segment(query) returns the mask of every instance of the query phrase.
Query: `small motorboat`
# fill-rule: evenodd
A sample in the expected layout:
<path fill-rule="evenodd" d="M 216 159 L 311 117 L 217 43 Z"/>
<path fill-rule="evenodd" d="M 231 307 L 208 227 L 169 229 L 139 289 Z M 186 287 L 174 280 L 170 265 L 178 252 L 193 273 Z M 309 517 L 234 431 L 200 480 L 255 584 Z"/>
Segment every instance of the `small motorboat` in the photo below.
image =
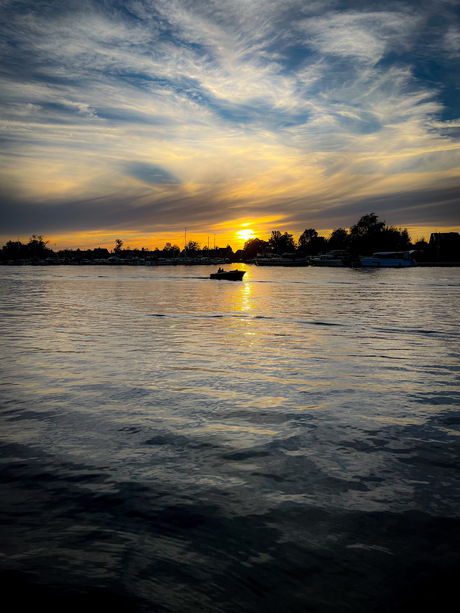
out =
<path fill-rule="evenodd" d="M 215 273 L 211 273 L 210 276 L 211 279 L 217 279 L 237 281 L 241 281 L 246 271 L 240 270 L 235 270 L 227 271 L 220 269 Z"/>

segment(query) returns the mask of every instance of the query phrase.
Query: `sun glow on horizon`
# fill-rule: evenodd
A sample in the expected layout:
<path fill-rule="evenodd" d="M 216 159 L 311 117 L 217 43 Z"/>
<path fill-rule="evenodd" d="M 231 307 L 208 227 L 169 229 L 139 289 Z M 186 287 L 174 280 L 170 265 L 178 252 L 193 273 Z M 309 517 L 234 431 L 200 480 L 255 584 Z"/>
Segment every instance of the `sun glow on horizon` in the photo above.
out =
<path fill-rule="evenodd" d="M 250 239 L 255 237 L 255 232 L 251 229 L 247 228 L 241 230 L 237 232 L 237 235 L 239 239 L 245 242 Z"/>
<path fill-rule="evenodd" d="M 167 243 L 178 246 L 183 250 L 185 237 L 182 231 L 174 228 L 160 232 L 149 232 L 145 230 L 141 232 L 127 228 L 115 232 L 106 230 L 97 231 L 49 234 L 40 229 L 37 233 L 43 235 L 48 247 L 56 252 L 64 249 L 77 250 L 95 249 L 99 247 L 106 248 L 110 251 L 114 250 L 116 238 L 123 241 L 123 249 L 144 249 L 153 251 L 157 248 L 161 251 Z M 292 233 L 296 242 L 308 223 L 293 228 L 289 223 L 283 223 L 271 217 L 269 221 L 243 223 L 232 220 L 226 223 L 224 227 L 210 227 L 209 233 L 203 232 L 187 231 L 187 242 L 191 240 L 197 242 L 201 248 L 207 247 L 212 250 L 230 245 L 235 252 L 243 248 L 243 244 L 249 239 L 256 238 L 263 240 L 269 240 L 271 229 Z M 448 226 L 416 225 L 407 224 L 407 229 L 413 244 L 422 238 L 428 242 L 432 232 L 460 232 L 460 227 L 455 225 Z M 15 237 L 1 233 L 0 238 L 0 247 L 11 240 L 18 240 L 26 244 L 32 235 L 23 233 Z M 323 228 L 317 224 L 316 229 L 319 235 L 328 238 L 335 227 Z M 391 221 L 387 216 L 386 223 L 391 226 Z M 246 226 L 256 227 L 255 231 Z M 350 220 L 355 224 L 357 218 Z M 239 226 L 241 230 L 234 229 Z"/>

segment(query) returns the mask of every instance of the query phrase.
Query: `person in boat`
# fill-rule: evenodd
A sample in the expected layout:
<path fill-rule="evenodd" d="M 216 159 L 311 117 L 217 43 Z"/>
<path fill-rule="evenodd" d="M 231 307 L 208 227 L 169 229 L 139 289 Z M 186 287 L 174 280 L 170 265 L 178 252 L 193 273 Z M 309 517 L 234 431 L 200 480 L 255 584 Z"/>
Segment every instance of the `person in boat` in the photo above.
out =
<path fill-rule="evenodd" d="M 218 273 L 224 272 L 223 268 L 219 268 L 218 271 Z"/>

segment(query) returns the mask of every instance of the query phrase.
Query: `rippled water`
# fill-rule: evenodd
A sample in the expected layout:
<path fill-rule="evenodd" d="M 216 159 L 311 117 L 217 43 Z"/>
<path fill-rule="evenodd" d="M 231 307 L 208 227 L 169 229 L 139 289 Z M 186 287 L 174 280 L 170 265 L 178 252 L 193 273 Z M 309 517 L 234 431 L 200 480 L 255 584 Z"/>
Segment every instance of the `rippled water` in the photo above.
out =
<path fill-rule="evenodd" d="M 4 593 L 13 594 L 19 606 L 28 594 L 51 610 L 101 610 L 116 604 L 124 611 L 207 612 L 293 612 L 340 613 L 408 611 L 408 607 L 432 602 L 438 611 L 455 591 L 460 569 L 459 444 L 460 269 L 367 270 L 248 268 L 244 283 L 209 280 L 210 268 L 80 267 L 0 267 L 1 325 L 1 499 L 0 574 Z"/>

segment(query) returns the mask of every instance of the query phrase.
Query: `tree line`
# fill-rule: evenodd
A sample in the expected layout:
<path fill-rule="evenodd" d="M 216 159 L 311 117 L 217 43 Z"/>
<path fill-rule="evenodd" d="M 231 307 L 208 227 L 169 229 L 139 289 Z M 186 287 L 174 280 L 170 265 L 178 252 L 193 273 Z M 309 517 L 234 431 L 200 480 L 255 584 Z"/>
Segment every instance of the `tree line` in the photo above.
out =
<path fill-rule="evenodd" d="M 412 244 L 407 230 L 387 225 L 373 212 L 361 217 L 350 229 L 340 228 L 334 229 L 328 238 L 319 235 L 315 228 L 306 228 L 296 241 L 291 233 L 273 230 L 267 241 L 256 237 L 246 240 L 243 249 L 234 252 L 229 244 L 224 248 L 201 248 L 197 241 L 189 241 L 183 250 L 177 245 L 167 242 L 162 250 L 137 249 L 123 248 L 123 240 L 116 239 L 114 248 L 110 252 L 104 248 L 98 248 L 84 252 L 79 249 L 75 251 L 65 250 L 56 253 L 47 246 L 48 242 L 40 235 L 32 235 L 28 242 L 8 241 L 0 251 L 1 261 L 20 260 L 44 260 L 58 256 L 71 260 L 87 257 L 106 259 L 111 254 L 121 258 L 133 257 L 142 259 L 163 257 L 170 258 L 177 258 L 184 254 L 191 257 L 217 256 L 235 260 L 252 260 L 259 254 L 293 255 L 297 257 L 307 257 L 335 250 L 345 251 L 351 255 L 366 255 L 381 251 L 402 251 L 414 248 L 418 253 L 417 259 L 428 261 L 442 259 L 442 250 L 452 260 L 460 259 L 460 250 L 457 246 L 457 242 L 449 248 L 427 242 L 423 239 Z"/>
<path fill-rule="evenodd" d="M 275 253 L 279 255 L 295 253 L 304 257 L 335 250 L 347 251 L 352 255 L 364 255 L 379 251 L 402 251 L 414 247 L 419 249 L 429 245 L 422 239 L 417 247 L 412 245 L 407 229 L 398 229 L 392 226 L 387 226 L 374 212 L 363 216 L 350 229 L 338 228 L 333 230 L 329 238 L 321 237 L 314 228 L 306 228 L 296 242 L 293 236 L 287 232 L 273 231 L 267 241 L 256 238 L 249 239 L 245 244 L 243 251 L 247 259 L 256 257 L 257 253 Z"/>
<path fill-rule="evenodd" d="M 53 251 L 46 246 L 50 242 L 46 240 L 41 236 L 33 234 L 27 243 L 23 243 L 18 240 L 14 241 L 10 240 L 2 247 L 1 254 L 1 258 L 4 260 L 26 260 L 45 259 L 53 255 Z"/>

